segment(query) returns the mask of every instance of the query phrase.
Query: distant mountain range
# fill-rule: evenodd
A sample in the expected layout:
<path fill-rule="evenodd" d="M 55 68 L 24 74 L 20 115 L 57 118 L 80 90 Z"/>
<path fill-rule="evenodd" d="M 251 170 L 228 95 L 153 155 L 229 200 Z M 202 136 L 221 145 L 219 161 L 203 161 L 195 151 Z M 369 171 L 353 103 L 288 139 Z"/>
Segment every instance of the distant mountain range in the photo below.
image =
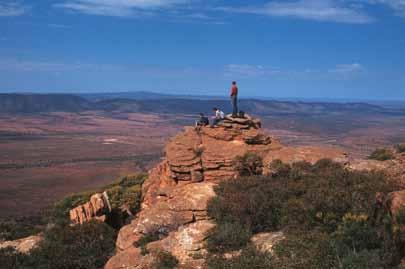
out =
<path fill-rule="evenodd" d="M 132 112 L 178 114 L 195 114 L 199 112 L 203 112 L 210 113 L 213 107 L 218 107 L 226 112 L 231 110 L 230 103 L 226 98 L 216 97 L 181 96 L 163 95 L 152 93 L 140 92 L 138 93 L 118 94 L 119 96 L 108 94 L 75 95 L 67 94 L 0 94 L 0 113 L 31 113 L 61 111 L 70 112 L 78 112 L 92 110 L 97 110 L 109 112 Z M 405 115 L 405 109 L 401 108 L 386 107 L 372 104 L 360 103 L 305 102 L 299 101 L 283 101 L 248 99 L 244 99 L 240 101 L 240 106 L 245 112 L 260 115 L 324 115 L 331 114 L 335 115 L 344 114 L 382 114 Z"/>

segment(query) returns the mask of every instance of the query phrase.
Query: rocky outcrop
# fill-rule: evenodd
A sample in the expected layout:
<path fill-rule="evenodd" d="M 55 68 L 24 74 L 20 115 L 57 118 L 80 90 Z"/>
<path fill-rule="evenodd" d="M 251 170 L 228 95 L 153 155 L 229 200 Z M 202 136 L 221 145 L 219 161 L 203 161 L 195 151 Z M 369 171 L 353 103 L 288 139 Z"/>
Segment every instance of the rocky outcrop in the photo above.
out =
<path fill-rule="evenodd" d="M 349 168 L 356 170 L 377 171 L 381 171 L 388 175 L 388 177 L 397 187 L 401 189 L 405 189 L 405 153 L 400 154 L 398 153 L 393 155 L 393 159 L 384 161 L 370 160 L 354 160 L 350 162 Z"/>
<path fill-rule="evenodd" d="M 195 268 L 201 268 L 203 260 L 201 258 L 205 252 L 204 247 L 207 231 L 215 225 L 207 218 L 207 206 L 210 199 L 215 196 L 214 187 L 218 182 L 231 179 L 237 176 L 237 172 L 234 167 L 233 162 L 236 157 L 252 152 L 262 157 L 267 167 L 273 159 L 285 159 L 289 156 L 288 162 L 303 160 L 314 162 L 323 158 L 330 158 L 345 162 L 347 157 L 340 151 L 336 149 L 325 150 L 313 148 L 303 148 L 295 150 L 283 147 L 277 139 L 268 135 L 262 131 L 260 120 L 254 119 L 247 115 L 246 118 L 233 118 L 228 116 L 217 128 L 204 127 L 198 128 L 186 127 L 184 131 L 170 140 L 165 148 L 165 159 L 150 172 L 148 178 L 142 187 L 143 199 L 141 211 L 131 223 L 120 230 L 117 240 L 117 254 L 106 264 L 106 269 L 138 268 L 148 268 L 154 252 L 168 251 L 177 258 L 182 266 L 186 265 Z M 135 245 L 143 236 L 150 233 L 160 234 L 163 239 L 150 243 L 146 246 L 150 254 L 142 256 L 140 251 Z M 282 235 L 259 235 L 255 242 L 264 248 L 268 248 L 276 242 Z"/>
<path fill-rule="evenodd" d="M 281 160 L 283 163 L 290 164 L 297 162 L 305 161 L 312 164 L 316 163 L 319 159 L 330 159 L 336 162 L 343 164 L 347 164 L 349 161 L 347 154 L 343 151 L 337 148 L 329 147 L 324 147 L 322 148 L 310 146 L 302 146 L 300 147 L 283 147 L 277 150 L 273 151 L 265 156 L 264 161 L 265 173 L 271 172 L 269 170 L 270 163 L 276 160 Z"/>
<path fill-rule="evenodd" d="M 33 248 L 37 247 L 38 245 L 43 239 L 42 235 L 35 235 L 16 240 L 11 241 L 7 241 L 0 243 L 0 249 L 4 248 L 8 248 L 10 247 L 14 248 L 19 252 L 26 254 L 30 252 Z"/>
<path fill-rule="evenodd" d="M 111 211 L 111 208 L 108 196 L 106 192 L 102 193 L 98 193 L 91 196 L 90 201 L 82 205 L 80 205 L 70 211 L 70 219 L 73 224 L 81 224 L 87 222 L 91 220 L 96 220 L 104 222 L 106 220 L 107 216 Z"/>

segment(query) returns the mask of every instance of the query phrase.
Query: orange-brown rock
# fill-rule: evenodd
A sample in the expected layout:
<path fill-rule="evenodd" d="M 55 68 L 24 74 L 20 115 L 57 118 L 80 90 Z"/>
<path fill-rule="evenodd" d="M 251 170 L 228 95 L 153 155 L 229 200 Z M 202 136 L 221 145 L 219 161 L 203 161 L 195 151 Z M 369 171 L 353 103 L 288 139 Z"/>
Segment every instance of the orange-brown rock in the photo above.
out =
<path fill-rule="evenodd" d="M 193 265 L 194 268 L 201 268 L 204 262 L 201 258 L 197 259 L 194 257 L 202 257 L 206 254 L 206 250 L 204 248 L 205 240 L 207 237 L 208 231 L 216 225 L 207 219 L 202 221 L 198 221 L 189 225 L 181 227 L 176 231 L 170 233 L 169 236 L 162 240 L 150 243 L 146 246 L 149 252 L 158 252 L 162 251 L 169 252 L 177 258 L 182 265 Z"/>
<path fill-rule="evenodd" d="M 103 194 L 98 193 L 91 196 L 90 201 L 82 205 L 80 205 L 70 211 L 70 219 L 73 224 L 81 224 L 89 221 L 95 219 L 104 222 L 106 219 L 106 214 L 111 213 L 111 207 L 109 201 L 108 196 L 106 192 L 102 193 Z"/>
<path fill-rule="evenodd" d="M 144 269 L 151 268 L 153 263 L 153 258 L 150 254 L 145 256 L 141 254 L 141 250 L 138 248 L 132 248 L 125 252 L 121 252 L 116 255 L 108 261 L 104 268 L 107 269 L 133 269 L 137 268 Z"/>
<path fill-rule="evenodd" d="M 35 235 L 16 240 L 11 241 L 7 241 L 0 243 L 0 249 L 2 248 L 6 248 L 11 247 L 22 253 L 28 253 L 34 248 L 38 246 L 38 245 L 43 239 L 42 235 Z"/>
<path fill-rule="evenodd" d="M 143 196 L 141 211 L 131 223 L 120 230 L 117 240 L 117 255 L 113 257 L 107 265 L 106 269 L 133 268 L 142 264 L 144 258 L 138 257 L 139 250 L 134 245 L 144 235 L 151 232 L 158 232 L 167 238 L 151 243 L 147 247 L 152 253 L 160 250 L 167 251 L 178 258 L 182 266 L 186 264 L 198 269 L 202 261 L 189 258 L 194 255 L 204 253 L 203 245 L 207 232 L 213 225 L 207 217 L 207 203 L 215 195 L 214 187 L 218 182 L 231 179 L 238 175 L 233 165 L 234 158 L 253 151 L 269 163 L 273 159 L 283 159 L 289 162 L 296 160 L 305 160 L 313 162 L 323 158 L 340 159 L 345 159 L 345 155 L 341 151 L 334 149 L 303 148 L 295 150 L 289 148 L 285 150 L 277 140 L 263 132 L 260 120 L 249 117 L 235 119 L 229 116 L 216 128 L 205 127 L 197 128 L 189 127 L 169 141 L 165 149 L 166 156 L 162 162 L 149 172 L 149 176 L 142 188 Z"/>
<path fill-rule="evenodd" d="M 402 213 L 403 214 L 405 214 L 405 190 L 401 190 L 403 191 L 397 191 L 389 193 L 386 198 L 386 205 L 389 210 L 391 215 L 392 215 L 394 221 L 395 221 L 397 216 L 398 216 Z"/>
<path fill-rule="evenodd" d="M 348 158 L 344 151 L 336 148 L 330 147 L 323 147 L 323 148 L 308 146 L 303 146 L 299 147 L 284 147 L 272 152 L 265 157 L 264 161 L 265 167 L 273 161 L 278 159 L 284 162 L 284 163 L 291 164 L 296 162 L 305 161 L 313 164 L 319 160 L 324 158 L 329 159 L 344 164 L 348 163 Z"/>
<path fill-rule="evenodd" d="M 390 181 L 396 185 L 399 189 L 405 189 L 405 154 L 394 154 L 394 158 L 391 160 L 382 161 L 372 160 L 355 160 L 350 163 L 349 168 L 356 170 L 377 171 L 381 171 L 385 173 L 388 177 Z"/>

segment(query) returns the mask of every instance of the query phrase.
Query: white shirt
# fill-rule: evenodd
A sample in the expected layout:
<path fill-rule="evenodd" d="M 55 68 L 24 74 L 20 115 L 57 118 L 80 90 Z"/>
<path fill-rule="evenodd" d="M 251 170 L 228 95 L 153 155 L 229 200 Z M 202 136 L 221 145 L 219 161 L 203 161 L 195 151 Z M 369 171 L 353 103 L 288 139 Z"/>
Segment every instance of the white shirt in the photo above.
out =
<path fill-rule="evenodd" d="M 224 119 L 225 115 L 223 111 L 219 110 L 216 110 L 215 118 L 216 117 L 218 119 Z"/>

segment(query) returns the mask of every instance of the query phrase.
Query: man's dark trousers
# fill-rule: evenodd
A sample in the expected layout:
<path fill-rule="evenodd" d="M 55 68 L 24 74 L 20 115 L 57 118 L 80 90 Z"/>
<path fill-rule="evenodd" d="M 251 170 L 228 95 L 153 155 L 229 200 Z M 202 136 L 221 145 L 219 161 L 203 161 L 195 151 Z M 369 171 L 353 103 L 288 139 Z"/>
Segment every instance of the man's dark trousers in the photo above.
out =
<path fill-rule="evenodd" d="M 238 114 L 238 100 L 237 95 L 232 95 L 231 97 L 231 101 L 233 108 L 232 116 L 237 116 Z"/>

